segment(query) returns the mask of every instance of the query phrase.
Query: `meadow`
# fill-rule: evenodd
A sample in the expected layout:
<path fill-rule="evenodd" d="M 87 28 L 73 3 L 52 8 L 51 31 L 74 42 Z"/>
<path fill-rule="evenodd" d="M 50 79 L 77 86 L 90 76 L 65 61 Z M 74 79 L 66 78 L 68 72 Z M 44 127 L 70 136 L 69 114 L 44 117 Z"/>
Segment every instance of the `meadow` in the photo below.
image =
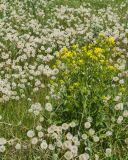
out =
<path fill-rule="evenodd" d="M 128 0 L 30 0 L 1 0 L 0 3 L 0 160 L 128 160 Z"/>

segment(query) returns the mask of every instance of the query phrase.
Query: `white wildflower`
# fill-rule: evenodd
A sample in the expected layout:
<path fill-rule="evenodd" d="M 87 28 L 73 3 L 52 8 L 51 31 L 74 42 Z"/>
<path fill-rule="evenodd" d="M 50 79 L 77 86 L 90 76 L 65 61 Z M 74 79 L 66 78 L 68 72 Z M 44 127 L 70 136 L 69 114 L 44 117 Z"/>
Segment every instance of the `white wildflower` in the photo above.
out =
<path fill-rule="evenodd" d="M 46 150 L 48 146 L 47 142 L 44 140 L 43 140 L 40 146 L 42 148 L 40 149 Z"/>
<path fill-rule="evenodd" d="M 21 149 L 21 145 L 22 144 L 18 143 L 15 145 L 15 149 L 17 150 L 20 150 Z"/>
<path fill-rule="evenodd" d="M 91 127 L 91 123 L 89 122 L 85 122 L 84 126 L 86 127 L 84 128 L 88 128 L 87 129 Z"/>
<path fill-rule="evenodd" d="M 73 153 L 71 151 L 67 151 L 64 155 L 65 159 L 67 160 L 71 160 L 73 157 Z"/>
<path fill-rule="evenodd" d="M 35 134 L 33 130 L 30 130 L 27 132 L 27 136 L 30 138 L 34 137 Z"/>
<path fill-rule="evenodd" d="M 112 152 L 111 148 L 107 148 L 105 152 L 106 157 L 111 157 L 111 152 Z"/>

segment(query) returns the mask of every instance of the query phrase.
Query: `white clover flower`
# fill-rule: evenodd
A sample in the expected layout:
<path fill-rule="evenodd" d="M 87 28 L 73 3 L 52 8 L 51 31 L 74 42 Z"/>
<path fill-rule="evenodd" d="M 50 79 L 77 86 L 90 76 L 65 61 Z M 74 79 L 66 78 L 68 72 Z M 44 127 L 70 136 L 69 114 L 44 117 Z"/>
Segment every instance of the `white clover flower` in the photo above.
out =
<path fill-rule="evenodd" d="M 112 131 L 107 131 L 106 134 L 106 136 L 112 136 Z"/>
<path fill-rule="evenodd" d="M 59 72 L 60 71 L 56 68 L 52 71 L 53 73 L 53 75 L 57 75 Z"/>
<path fill-rule="evenodd" d="M 41 142 L 40 148 L 41 146 L 41 149 L 46 150 L 48 146 L 47 142 L 44 140 Z"/>
<path fill-rule="evenodd" d="M 0 145 L 0 151 L 1 153 L 5 152 L 6 149 L 4 145 Z"/>
<path fill-rule="evenodd" d="M 39 138 L 35 137 L 31 139 L 31 144 L 33 144 L 34 145 L 38 143 L 38 139 Z"/>
<path fill-rule="evenodd" d="M 115 110 L 123 110 L 123 103 L 119 103 L 115 105 Z"/>
<path fill-rule="evenodd" d="M 64 130 L 68 130 L 69 128 L 69 124 L 65 123 L 62 124 L 62 129 Z"/>
<path fill-rule="evenodd" d="M 82 153 L 79 157 L 79 160 L 89 160 L 89 154 L 85 153 L 83 155 Z"/>
<path fill-rule="evenodd" d="M 41 46 L 41 50 L 43 50 L 44 52 L 45 48 L 44 46 L 43 46 Z"/>
<path fill-rule="evenodd" d="M 37 87 L 33 88 L 33 92 L 37 92 L 39 89 L 40 88 Z M 39 112 L 39 111 L 38 110 L 38 112 Z"/>
<path fill-rule="evenodd" d="M 87 134 L 82 134 L 82 139 L 85 140 L 88 138 Z"/>
<path fill-rule="evenodd" d="M 0 138 L 0 145 L 5 145 L 7 142 L 8 141 L 4 138 Z"/>
<path fill-rule="evenodd" d="M 73 128 L 76 127 L 77 124 L 73 121 L 68 125 L 71 125 L 69 126 Z"/>
<path fill-rule="evenodd" d="M 61 141 L 59 140 L 57 140 L 56 145 L 57 147 L 62 148 L 63 145 Z"/>
<path fill-rule="evenodd" d="M 89 122 L 85 122 L 84 125 L 85 128 L 89 129 L 91 127 L 91 123 Z"/>
<path fill-rule="evenodd" d="M 126 137 L 125 142 L 128 146 L 128 138 L 127 139 Z"/>
<path fill-rule="evenodd" d="M 119 101 L 121 97 L 120 96 L 116 96 L 114 99 L 114 101 L 118 102 Z"/>
<path fill-rule="evenodd" d="M 93 118 L 92 117 L 88 117 L 87 120 L 88 122 L 92 122 L 93 120 Z"/>
<path fill-rule="evenodd" d="M 73 137 L 71 133 L 67 133 L 66 137 L 68 140 L 72 140 Z"/>
<path fill-rule="evenodd" d="M 99 160 L 99 157 L 96 153 L 95 156 L 95 160 Z"/>
<path fill-rule="evenodd" d="M 95 130 L 91 128 L 89 129 L 89 133 L 91 136 L 95 134 Z"/>
<path fill-rule="evenodd" d="M 60 126 L 59 125 L 56 129 L 56 131 L 58 134 L 62 134 L 62 127 Z"/>
<path fill-rule="evenodd" d="M 34 110 L 36 111 L 33 111 L 34 115 L 37 115 L 35 116 L 39 115 L 40 112 L 38 110 Z"/>
<path fill-rule="evenodd" d="M 36 128 L 37 131 L 41 131 L 42 130 L 42 126 L 40 125 L 39 124 Z"/>
<path fill-rule="evenodd" d="M 52 108 L 52 104 L 50 103 L 46 103 L 45 108 L 47 111 L 51 112 L 53 107 Z"/>
<path fill-rule="evenodd" d="M 110 149 L 112 148 L 107 148 L 105 152 L 106 157 L 111 157 L 112 150 Z"/>
<path fill-rule="evenodd" d="M 40 115 L 39 114 L 42 110 L 41 104 L 39 103 L 34 103 L 36 104 L 32 104 L 30 109 L 27 111 L 32 112 L 36 115 Z"/>
<path fill-rule="evenodd" d="M 54 153 L 53 156 L 53 158 L 57 160 L 58 158 L 58 154 Z"/>
<path fill-rule="evenodd" d="M 67 151 L 64 155 L 65 159 L 67 160 L 71 160 L 73 157 L 73 155 L 71 151 Z"/>
<path fill-rule="evenodd" d="M 54 133 L 54 128 L 53 127 L 49 127 L 47 130 L 49 134 Z"/>
<path fill-rule="evenodd" d="M 30 138 L 34 137 L 35 134 L 33 130 L 30 130 L 27 132 L 27 136 Z"/>
<path fill-rule="evenodd" d="M 123 120 L 123 116 L 119 116 L 117 120 L 117 123 L 120 124 L 121 124 Z"/>
<path fill-rule="evenodd" d="M 52 49 L 50 48 L 46 48 L 48 49 L 44 51 L 47 53 L 51 53 L 52 51 Z"/>
<path fill-rule="evenodd" d="M 78 137 L 76 136 L 75 135 L 72 139 L 72 140 L 74 143 L 78 142 Z"/>
<path fill-rule="evenodd" d="M 65 142 L 64 140 L 63 146 L 65 149 L 70 148 L 72 146 L 72 142 L 68 140 L 66 140 Z"/>
<path fill-rule="evenodd" d="M 39 121 L 42 122 L 44 121 L 44 117 L 40 117 Z"/>
<path fill-rule="evenodd" d="M 124 110 L 123 113 L 123 117 L 128 117 L 128 110 Z"/>
<path fill-rule="evenodd" d="M 93 138 L 94 142 L 98 142 L 100 140 L 98 136 L 94 135 Z"/>
<path fill-rule="evenodd" d="M 126 82 L 122 79 L 120 80 L 119 81 L 120 84 L 124 84 Z"/>
<path fill-rule="evenodd" d="M 113 77 L 113 81 L 115 81 L 115 82 L 119 80 L 119 78 L 117 77 Z"/>
<path fill-rule="evenodd" d="M 79 146 L 80 144 L 80 143 L 77 136 L 75 136 L 72 138 L 72 142 L 76 145 Z"/>
<path fill-rule="evenodd" d="M 21 145 L 22 144 L 18 143 L 15 145 L 15 149 L 17 150 L 20 150 L 21 149 Z"/>
<path fill-rule="evenodd" d="M 74 145 L 73 144 L 70 148 L 70 151 L 75 155 L 73 156 L 77 156 L 78 150 L 78 146 Z"/>
<path fill-rule="evenodd" d="M 44 136 L 44 133 L 40 131 L 39 133 L 38 131 L 38 137 L 41 138 Z"/>
<path fill-rule="evenodd" d="M 52 151 L 55 150 L 55 146 L 53 144 L 49 144 L 48 148 L 50 148 L 48 149 Z"/>

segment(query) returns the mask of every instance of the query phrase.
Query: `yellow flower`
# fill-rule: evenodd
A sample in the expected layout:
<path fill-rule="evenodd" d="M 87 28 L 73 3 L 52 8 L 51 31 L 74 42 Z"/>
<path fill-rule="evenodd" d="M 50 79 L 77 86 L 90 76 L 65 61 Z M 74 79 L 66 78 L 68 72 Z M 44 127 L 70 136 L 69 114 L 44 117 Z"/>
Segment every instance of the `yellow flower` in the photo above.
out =
<path fill-rule="evenodd" d="M 111 70 L 114 70 L 115 72 L 116 68 L 114 66 L 110 65 L 107 67 Z"/>
<path fill-rule="evenodd" d="M 99 57 L 103 51 L 103 49 L 101 48 L 95 48 L 94 51 L 95 54 Z"/>
<path fill-rule="evenodd" d="M 72 64 L 76 64 L 76 61 L 74 60 L 73 59 Z"/>
<path fill-rule="evenodd" d="M 100 60 L 100 61 L 103 65 L 105 62 L 105 60 Z"/>
<path fill-rule="evenodd" d="M 68 49 L 65 47 L 64 49 L 63 47 L 61 51 L 64 52 L 68 52 Z"/>
<path fill-rule="evenodd" d="M 60 57 L 61 53 L 62 52 L 56 52 L 56 57 Z"/>
<path fill-rule="evenodd" d="M 92 55 L 90 55 L 90 57 L 92 60 L 96 60 L 97 62 L 98 58 L 96 56 Z"/>
<path fill-rule="evenodd" d="M 77 52 L 73 51 L 72 52 L 72 56 L 76 56 L 77 54 Z"/>
<path fill-rule="evenodd" d="M 73 57 L 73 53 L 71 51 L 67 51 L 67 53 L 66 51 L 62 57 L 63 59 L 68 58 L 72 58 Z"/>
<path fill-rule="evenodd" d="M 75 49 L 79 47 L 79 45 L 77 43 L 76 45 L 72 45 L 72 48 Z"/>
<path fill-rule="evenodd" d="M 115 44 L 115 40 L 114 37 L 110 37 L 105 40 L 110 44 L 113 45 Z"/>
<path fill-rule="evenodd" d="M 100 56 L 104 59 L 105 59 L 105 56 L 103 55 Z"/>
<path fill-rule="evenodd" d="M 92 50 L 89 50 L 87 53 L 88 56 L 91 56 L 92 54 Z"/>
<path fill-rule="evenodd" d="M 84 61 L 82 59 L 78 61 L 79 66 L 80 65 L 84 64 Z"/>
<path fill-rule="evenodd" d="M 82 46 L 82 51 L 86 51 L 85 52 L 87 51 L 87 47 L 85 45 L 83 48 Z"/>

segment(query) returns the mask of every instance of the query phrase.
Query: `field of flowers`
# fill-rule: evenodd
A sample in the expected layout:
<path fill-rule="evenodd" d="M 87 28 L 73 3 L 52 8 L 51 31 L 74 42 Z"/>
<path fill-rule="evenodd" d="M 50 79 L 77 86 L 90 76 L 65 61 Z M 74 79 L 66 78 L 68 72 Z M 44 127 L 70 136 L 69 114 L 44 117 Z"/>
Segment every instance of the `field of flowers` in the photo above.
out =
<path fill-rule="evenodd" d="M 30 0 L 0 0 L 0 160 L 128 160 L 128 0 Z"/>

